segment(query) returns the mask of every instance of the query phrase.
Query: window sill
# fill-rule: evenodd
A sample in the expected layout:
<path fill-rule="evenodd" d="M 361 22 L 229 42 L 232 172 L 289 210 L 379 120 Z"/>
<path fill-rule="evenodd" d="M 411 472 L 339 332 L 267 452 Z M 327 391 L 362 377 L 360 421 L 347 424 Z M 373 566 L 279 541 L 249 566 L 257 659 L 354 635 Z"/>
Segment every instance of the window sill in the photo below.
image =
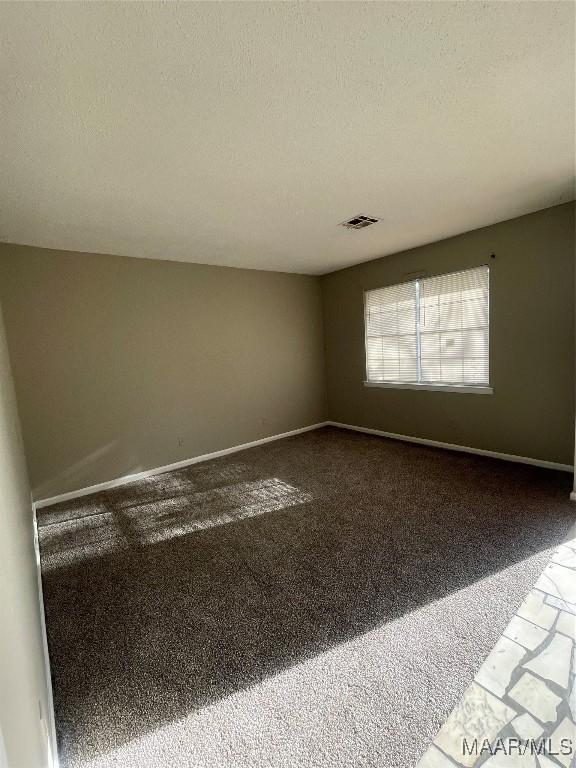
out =
<path fill-rule="evenodd" d="M 483 385 L 469 385 L 447 384 L 397 382 L 387 382 L 365 381 L 364 386 L 368 387 L 415 390 L 436 391 L 442 391 L 475 394 L 484 394 L 491 395 L 494 391 L 491 386 Z"/>

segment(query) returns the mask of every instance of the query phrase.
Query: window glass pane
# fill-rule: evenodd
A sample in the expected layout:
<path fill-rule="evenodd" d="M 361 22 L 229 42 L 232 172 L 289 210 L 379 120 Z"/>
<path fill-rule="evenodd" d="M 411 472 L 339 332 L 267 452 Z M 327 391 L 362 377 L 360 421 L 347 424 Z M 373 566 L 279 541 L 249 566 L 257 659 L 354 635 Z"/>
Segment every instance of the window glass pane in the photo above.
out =
<path fill-rule="evenodd" d="M 369 381 L 430 382 L 453 384 L 489 384 L 489 275 L 488 266 L 468 270 L 369 291 L 365 295 L 365 316 L 367 375 Z"/>
<path fill-rule="evenodd" d="M 462 328 L 470 328 L 487 326 L 488 322 L 488 301 L 485 299 L 475 299 L 465 303 L 462 308 Z"/>
<path fill-rule="evenodd" d="M 439 329 L 446 330 L 458 329 L 462 327 L 461 318 L 462 314 L 460 301 L 440 301 L 439 308 Z"/>
<path fill-rule="evenodd" d="M 421 299 L 420 308 L 420 327 L 422 332 L 433 331 L 439 329 L 440 311 L 438 297 L 433 297 L 430 299 Z"/>
<path fill-rule="evenodd" d="M 381 337 L 368 337 L 366 340 L 368 360 L 374 361 L 382 357 L 382 341 Z"/>
<path fill-rule="evenodd" d="M 445 359 L 456 358 L 462 358 L 462 334 L 459 332 L 444 332 L 440 334 L 440 350 L 441 358 Z"/>
<path fill-rule="evenodd" d="M 399 285 L 368 291 L 365 295 L 367 375 L 369 381 L 417 381 L 416 306 L 416 283 L 412 282 Z"/>
<path fill-rule="evenodd" d="M 428 358 L 440 358 L 440 339 L 441 335 L 438 333 L 421 333 L 421 353 L 422 361 Z"/>
<path fill-rule="evenodd" d="M 441 362 L 441 377 L 440 381 L 447 383 L 463 383 L 464 380 L 463 375 L 463 364 L 461 360 L 449 360 L 443 359 Z"/>
<path fill-rule="evenodd" d="M 488 360 L 489 348 L 488 322 L 489 304 L 488 286 L 489 274 L 487 266 L 459 272 L 423 279 L 420 286 L 421 369 L 423 381 L 433 381 L 450 384 L 489 384 Z"/>
<path fill-rule="evenodd" d="M 417 382 L 417 362 L 415 356 L 411 359 L 400 359 L 399 368 L 399 381 Z"/>
<path fill-rule="evenodd" d="M 398 358 L 398 337 L 392 336 L 385 336 L 381 337 L 382 357 L 386 359 L 391 359 Z"/>
<path fill-rule="evenodd" d="M 440 380 L 441 376 L 440 359 L 429 359 L 427 360 L 422 360 L 421 366 L 422 382 L 436 382 Z"/>
<path fill-rule="evenodd" d="M 406 335 L 398 337 L 398 355 L 400 359 L 412 359 L 416 362 L 417 351 L 416 334 L 411 335 Z"/>
<path fill-rule="evenodd" d="M 487 360 L 481 359 L 476 359 L 472 360 L 468 359 L 463 359 L 463 367 L 464 381 L 472 383 L 484 383 L 488 381 L 488 365 Z"/>
<path fill-rule="evenodd" d="M 399 362 L 397 358 L 395 359 L 387 359 L 382 361 L 382 365 L 376 370 L 376 378 L 381 381 L 399 381 Z"/>
<path fill-rule="evenodd" d="M 416 316 L 415 307 L 413 306 L 400 305 L 398 308 L 397 319 L 397 327 L 398 333 L 405 334 L 415 334 L 416 320 Z"/>

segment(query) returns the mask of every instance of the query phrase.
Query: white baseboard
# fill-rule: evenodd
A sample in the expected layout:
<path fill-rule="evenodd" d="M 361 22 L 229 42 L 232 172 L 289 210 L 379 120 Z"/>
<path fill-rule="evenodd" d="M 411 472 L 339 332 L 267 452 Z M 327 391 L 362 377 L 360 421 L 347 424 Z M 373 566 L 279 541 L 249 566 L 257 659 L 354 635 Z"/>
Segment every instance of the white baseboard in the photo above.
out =
<path fill-rule="evenodd" d="M 326 423 L 332 426 L 402 441 L 414 443 L 456 451 L 469 453 L 509 461 L 569 472 L 574 472 L 574 467 L 570 465 L 504 453 L 454 444 L 428 439 L 392 433 L 380 430 L 341 423 L 332 421 Z M 576 491 L 570 497 L 576 500 Z"/>
<path fill-rule="evenodd" d="M 127 484 L 159 474 L 182 468 L 295 435 L 318 429 L 325 426 L 331 426 L 392 439 L 473 454 L 486 456 L 503 460 L 569 472 L 574 472 L 574 467 L 571 465 L 487 450 L 405 435 L 333 421 L 323 421 L 315 424 L 212 452 L 122 477 L 36 501 L 34 505 L 37 509 Z M 569 497 L 576 502 L 576 490 Z"/>
<path fill-rule="evenodd" d="M 39 603 L 40 621 L 46 679 L 47 701 L 48 711 L 43 713 L 45 719 L 49 745 L 50 755 L 50 768 L 59 768 L 59 764 L 52 685 L 51 670 L 47 637 L 45 618 L 41 570 L 40 555 L 36 514 L 36 504 L 32 502 L 33 539 L 36 567 Z"/>
<path fill-rule="evenodd" d="M 220 457 L 278 440 L 310 431 L 326 426 L 330 422 L 321 422 L 315 424 L 259 439 L 247 443 L 200 455 L 166 465 L 154 468 L 137 473 L 124 476 L 83 488 L 35 501 L 35 508 L 40 509 L 61 502 L 70 500 L 144 479 L 151 476 L 183 468 L 191 465 Z"/>

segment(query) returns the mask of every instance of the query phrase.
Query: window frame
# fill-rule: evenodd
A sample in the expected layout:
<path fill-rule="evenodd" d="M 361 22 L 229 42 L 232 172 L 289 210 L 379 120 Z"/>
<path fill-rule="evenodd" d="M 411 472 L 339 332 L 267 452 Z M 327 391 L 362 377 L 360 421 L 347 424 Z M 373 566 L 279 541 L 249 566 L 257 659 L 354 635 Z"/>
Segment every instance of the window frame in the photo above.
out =
<path fill-rule="evenodd" d="M 491 328 L 490 317 L 490 300 L 491 272 L 489 264 L 484 263 L 449 272 L 430 275 L 420 275 L 411 280 L 406 280 L 396 283 L 391 283 L 363 290 L 363 312 L 365 359 L 365 373 L 364 386 L 371 388 L 396 389 L 430 391 L 458 392 L 468 394 L 493 394 L 494 390 L 491 382 L 490 345 Z M 486 268 L 488 273 L 487 321 L 488 335 L 488 384 L 435 382 L 403 381 L 376 381 L 368 379 L 368 325 L 366 321 L 367 301 L 367 295 L 372 291 L 406 285 L 414 285 L 416 295 L 420 289 L 419 283 L 427 279 L 452 275 L 482 268 Z M 421 365 L 420 338 L 418 332 L 417 337 L 418 352 L 417 357 L 417 365 L 419 370 Z"/>

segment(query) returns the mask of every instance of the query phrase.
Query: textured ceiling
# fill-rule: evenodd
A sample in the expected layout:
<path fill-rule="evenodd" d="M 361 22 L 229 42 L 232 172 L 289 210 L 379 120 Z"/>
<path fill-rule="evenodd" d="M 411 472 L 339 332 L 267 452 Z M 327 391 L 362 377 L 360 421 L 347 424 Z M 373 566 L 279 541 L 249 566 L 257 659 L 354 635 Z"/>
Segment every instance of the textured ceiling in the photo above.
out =
<path fill-rule="evenodd" d="M 0 3 L 0 240 L 64 249 L 297 272 L 321 273 L 574 199 L 574 4 L 570 2 L 184 3 L 5 3 Z M 336 226 L 358 212 L 383 218 L 377 225 L 357 231 Z"/>

